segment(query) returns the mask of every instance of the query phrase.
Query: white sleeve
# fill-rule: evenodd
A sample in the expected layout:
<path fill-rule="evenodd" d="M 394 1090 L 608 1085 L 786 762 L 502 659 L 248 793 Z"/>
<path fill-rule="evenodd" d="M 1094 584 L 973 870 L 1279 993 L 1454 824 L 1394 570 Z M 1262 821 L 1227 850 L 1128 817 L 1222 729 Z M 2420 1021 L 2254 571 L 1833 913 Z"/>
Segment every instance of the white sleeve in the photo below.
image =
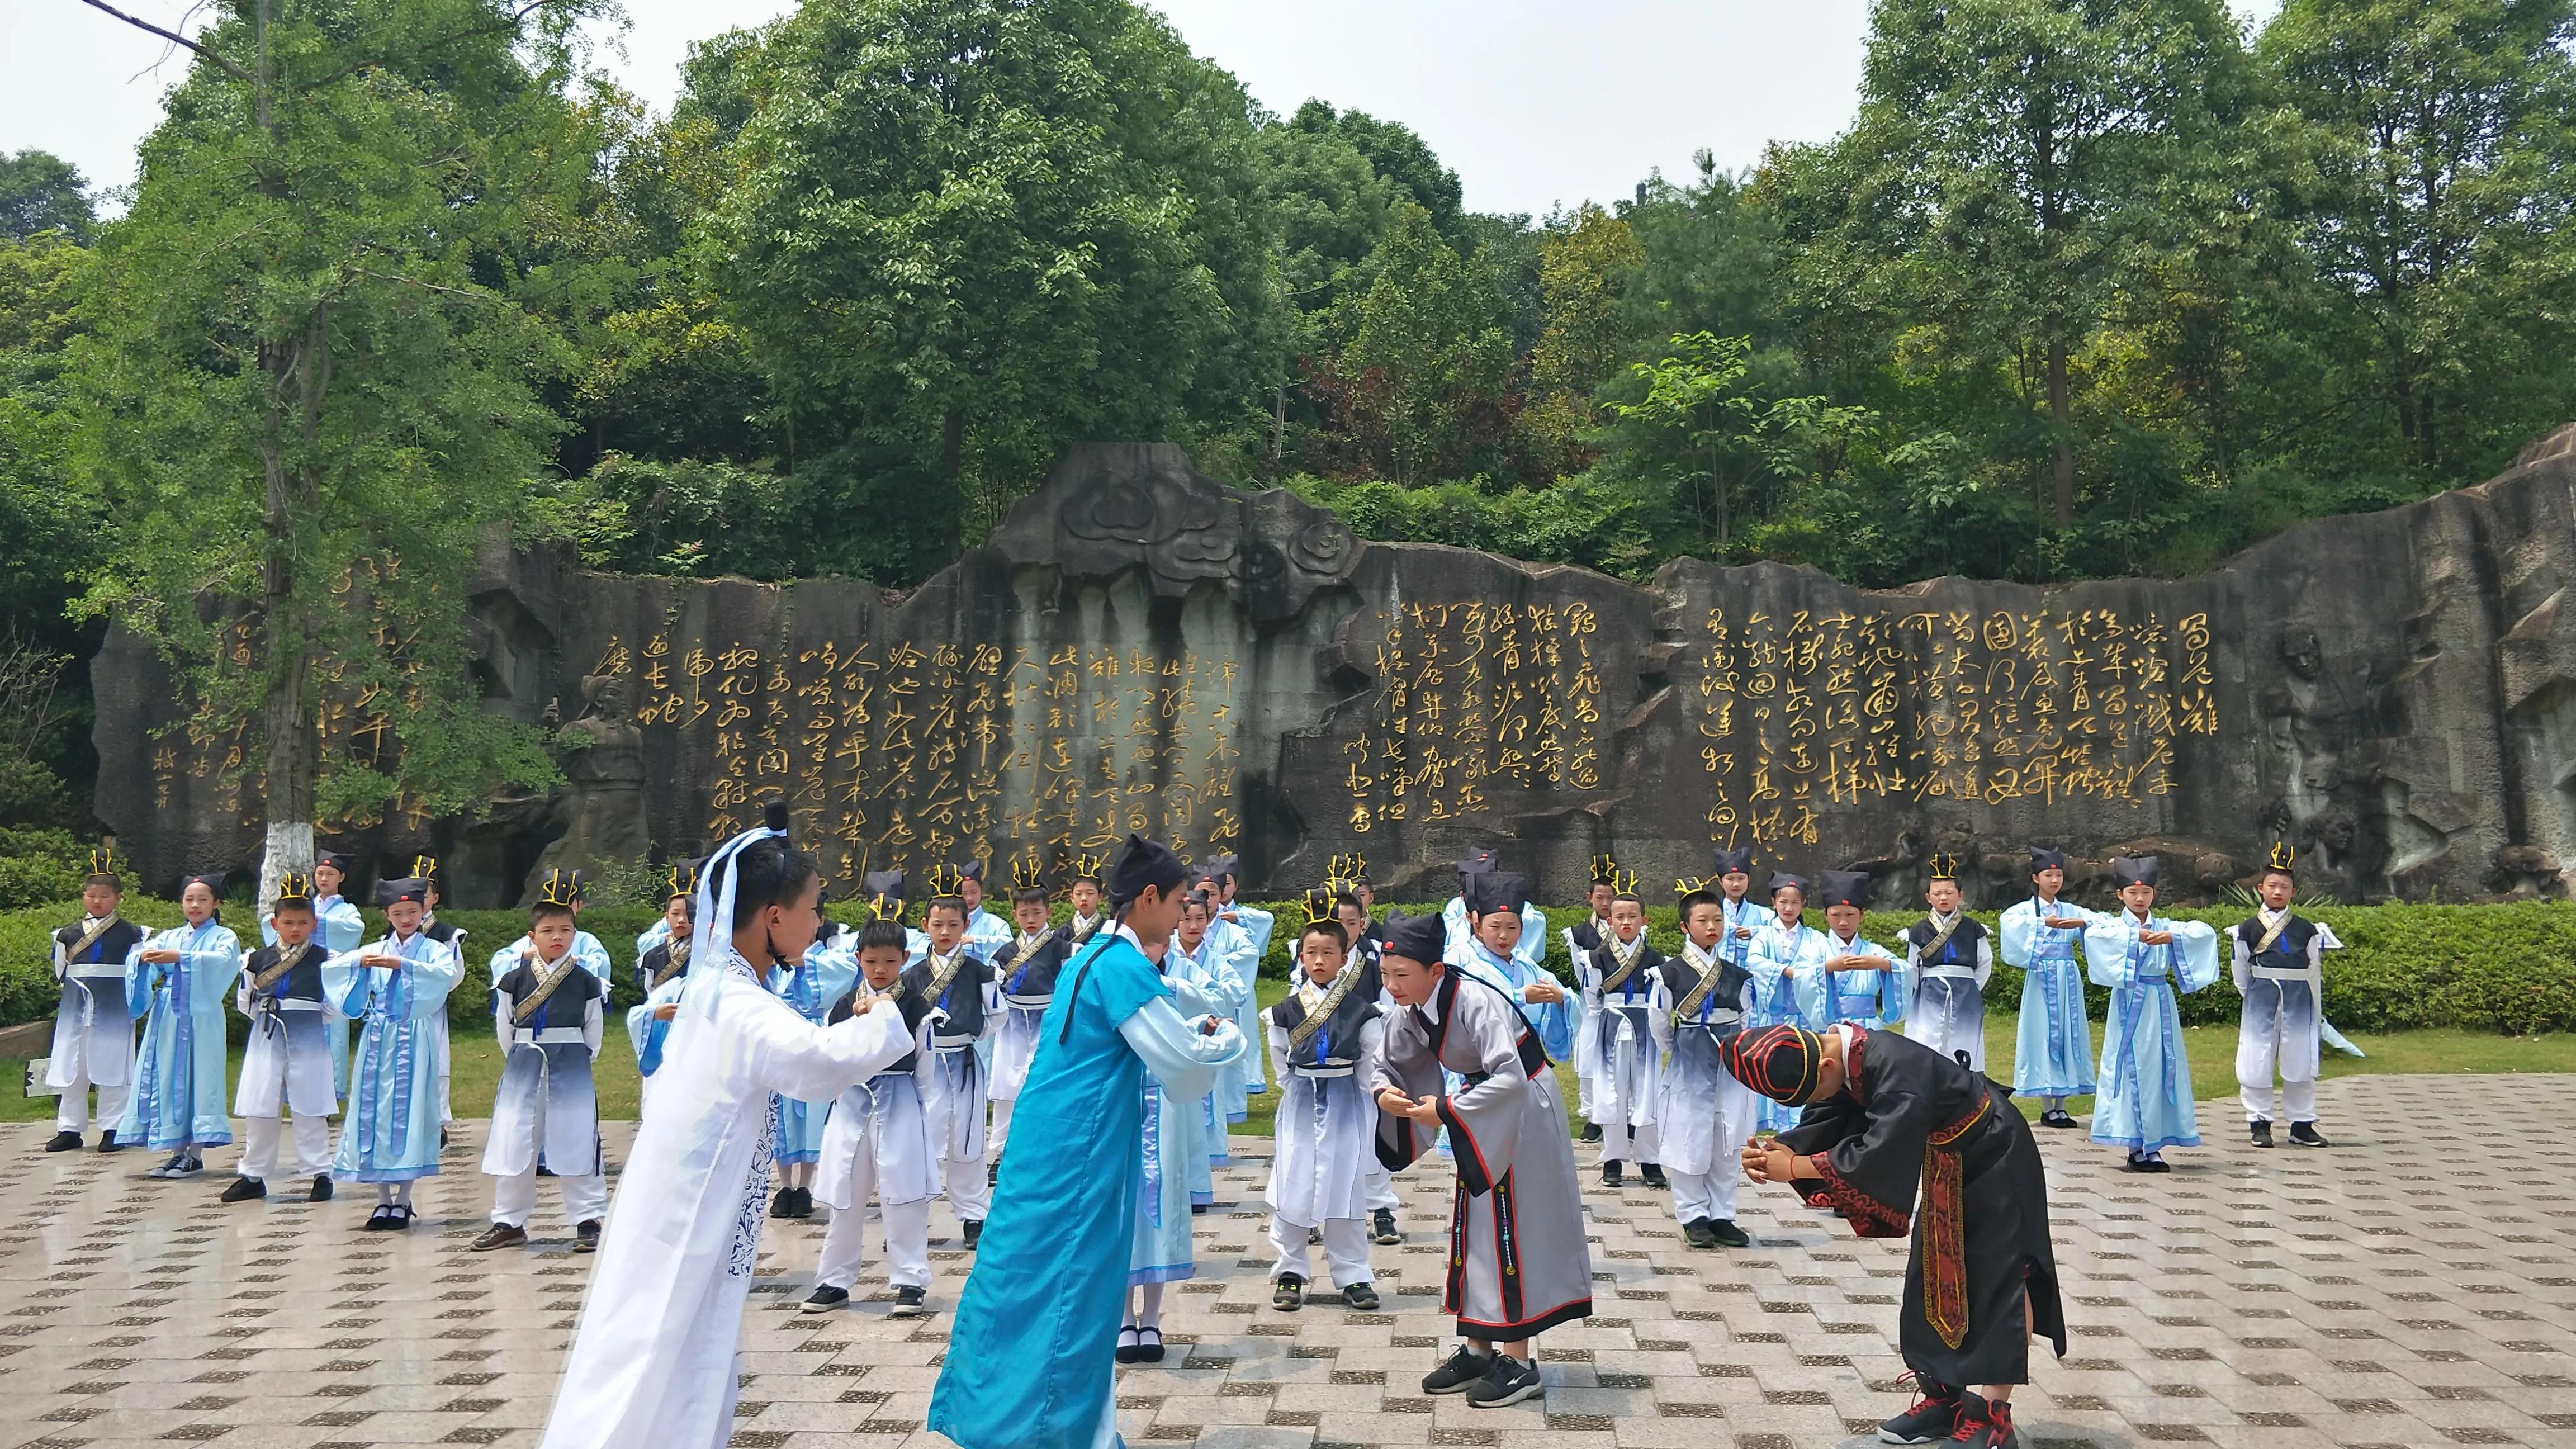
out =
<path fill-rule="evenodd" d="M 584 1025 L 584 1040 L 592 1058 L 596 1059 L 603 1042 L 605 991 L 589 998 Z"/>
<path fill-rule="evenodd" d="M 1203 1033 L 1160 996 L 1150 999 L 1118 1026 L 1120 1034 L 1170 1096 L 1185 1103 L 1211 1091 L 1219 1068 L 1240 1058 L 1247 1045 L 1239 1028 L 1231 1022 L 1221 1022 L 1215 1034 Z"/>
<path fill-rule="evenodd" d="M 1978 944 L 1978 961 L 1975 976 L 1977 986 L 1982 993 L 1992 974 L 1994 962 L 1991 935 L 1980 936 Z"/>
<path fill-rule="evenodd" d="M 829 1101 L 847 1087 L 872 1076 L 913 1049 L 915 1039 L 904 1031 L 902 1013 L 889 1005 L 829 1026 L 815 1026 L 777 997 L 742 991 L 726 995 L 742 997 L 742 1051 L 754 1083 L 780 1095 L 808 1102 Z"/>
<path fill-rule="evenodd" d="M 2230 945 L 2230 972 L 2233 982 L 2240 994 L 2248 988 L 2250 977 L 2250 963 L 2248 949 L 2240 933 L 2232 929 L 2226 935 Z"/>

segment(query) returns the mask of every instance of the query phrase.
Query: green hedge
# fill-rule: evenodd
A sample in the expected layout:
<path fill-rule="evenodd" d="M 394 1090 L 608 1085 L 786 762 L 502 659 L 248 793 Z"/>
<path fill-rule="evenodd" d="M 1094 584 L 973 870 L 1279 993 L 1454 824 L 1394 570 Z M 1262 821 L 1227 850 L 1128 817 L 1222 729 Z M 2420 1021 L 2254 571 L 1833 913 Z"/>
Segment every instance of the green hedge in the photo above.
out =
<path fill-rule="evenodd" d="M 2576 1030 L 2576 902 L 2525 902 L 2493 905 L 2392 905 L 2320 908 L 2313 914 L 2333 927 L 2348 949 L 2328 955 L 2325 976 L 2326 1014 L 2342 1030 L 2372 1032 L 2444 1027 L 2517 1034 Z M 22 1023 L 49 1015 L 57 997 L 50 970 L 50 931 L 80 914 L 76 902 L 0 913 L 0 1022 Z M 479 1000 L 489 988 L 485 960 L 525 930 L 524 912 L 450 910 L 441 917 L 468 932 L 467 976 L 457 995 Z M 581 923 L 603 941 L 616 965 L 613 1001 L 619 1009 L 634 1004 L 633 939 L 656 918 L 650 909 L 600 907 L 585 912 Z M 2240 999 L 2223 971 L 2216 986 L 2180 998 L 2186 1024 L 2219 1024 L 2236 1020 Z M 1262 967 L 1267 976 L 1286 977 L 1303 911 L 1302 902 L 1265 904 L 1279 920 Z M 176 904 L 130 896 L 125 914 L 139 923 L 161 927 L 178 923 Z M 1559 933 L 1583 908 L 1547 908 L 1550 925 L 1548 964 L 1571 980 Z M 1914 919 L 1909 913 L 1872 912 L 1864 933 L 1885 945 Z M 2021 973 L 1999 962 L 1987 996 L 1998 1004 L 2018 1002 Z M 1655 907 L 1648 914 L 1655 940 L 1669 950 L 1678 945 L 1679 927 L 1672 907 Z M 2233 909 L 2182 909 L 2171 914 L 2226 929 L 2247 913 Z M 456 1011 L 450 1021 L 461 1032 L 488 1030 L 488 1018 L 478 1011 Z M 855 925 L 864 908 L 842 902 L 829 913 Z M 247 910 L 235 904 L 226 913 L 240 931 Z M 1436 903 L 1401 907 L 1411 913 L 1438 912 Z M 2100 1016 L 2105 993 L 2094 990 L 2093 1011 Z"/>

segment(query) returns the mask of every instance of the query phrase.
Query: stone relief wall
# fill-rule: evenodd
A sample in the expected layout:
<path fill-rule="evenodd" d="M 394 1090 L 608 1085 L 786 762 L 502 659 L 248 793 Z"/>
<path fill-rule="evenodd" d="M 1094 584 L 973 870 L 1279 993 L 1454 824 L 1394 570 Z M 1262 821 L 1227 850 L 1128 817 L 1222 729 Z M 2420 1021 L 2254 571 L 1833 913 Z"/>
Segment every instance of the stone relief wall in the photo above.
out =
<path fill-rule="evenodd" d="M 333 835 L 392 866 L 418 848 L 443 852 L 463 900 L 510 901 L 545 866 L 694 851 L 740 827 L 775 792 L 837 878 L 970 856 L 1061 868 L 1141 830 L 1194 855 L 1240 853 L 1256 890 L 1302 889 L 1336 852 L 1360 852 L 1390 895 L 1445 894 L 1460 851 L 1492 845 L 1556 899 L 1577 893 L 1590 855 L 1608 850 L 1658 888 L 1704 872 L 1711 843 L 1751 843 L 1766 864 L 1871 868 L 1885 904 L 1912 901 L 1932 849 L 1970 858 L 1972 899 L 2017 898 L 2027 842 L 2067 847 L 2083 894 L 2104 894 L 2111 854 L 2160 850 L 2182 895 L 2209 896 L 2242 879 L 2276 836 L 2299 844 L 2308 889 L 2349 899 L 2563 893 L 2561 862 L 2576 850 L 2576 623 L 2561 623 L 2564 582 L 2576 573 L 2576 428 L 2543 441 L 2502 478 L 2395 511 L 2302 524 L 2199 578 L 2032 587 L 1949 578 L 1873 593 L 1804 568 L 1674 563 L 1648 587 L 1441 546 L 1369 544 L 1285 491 L 1245 493 L 1204 478 L 1169 444 L 1081 448 L 981 546 L 907 597 L 841 579 L 778 586 L 585 575 L 547 553 L 492 550 L 472 596 L 479 680 L 490 708 L 559 728 L 565 779 L 547 799 L 498 800 L 479 822 L 397 817 Z M 257 816 L 225 765 L 238 740 L 188 738 L 156 661 L 121 635 L 98 657 L 100 809 L 152 877 L 250 859 Z"/>

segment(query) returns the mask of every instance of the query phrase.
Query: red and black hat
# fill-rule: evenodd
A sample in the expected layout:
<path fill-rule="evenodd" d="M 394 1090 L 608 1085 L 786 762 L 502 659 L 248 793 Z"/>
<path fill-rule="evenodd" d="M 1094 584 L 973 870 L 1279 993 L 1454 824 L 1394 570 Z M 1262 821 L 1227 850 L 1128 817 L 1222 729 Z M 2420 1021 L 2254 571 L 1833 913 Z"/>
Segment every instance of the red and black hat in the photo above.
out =
<path fill-rule="evenodd" d="M 1728 1072 L 1755 1092 L 1785 1105 L 1804 1104 L 1817 1085 L 1824 1043 L 1818 1034 L 1790 1024 L 1779 1024 L 1757 1032 L 1747 1030 L 1727 1039 L 1722 1046 L 1722 1062 Z"/>

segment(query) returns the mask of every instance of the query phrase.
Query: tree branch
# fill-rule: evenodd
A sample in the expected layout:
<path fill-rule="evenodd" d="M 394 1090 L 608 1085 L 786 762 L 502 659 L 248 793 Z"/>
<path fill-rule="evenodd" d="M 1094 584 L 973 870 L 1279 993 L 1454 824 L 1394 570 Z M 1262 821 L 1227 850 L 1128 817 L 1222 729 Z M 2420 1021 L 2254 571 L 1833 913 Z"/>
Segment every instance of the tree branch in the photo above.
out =
<path fill-rule="evenodd" d="M 403 54 L 406 58 L 417 57 L 458 41 L 488 35 L 515 32 L 527 17 L 539 10 L 566 4 L 579 3 L 579 0 L 528 0 L 510 11 L 506 20 L 463 28 L 432 40 Z M 386 53 L 353 63 L 308 84 L 317 88 L 361 71 L 381 66 L 394 59 L 394 54 Z M 95 5 L 99 0 L 84 0 Z"/>
<path fill-rule="evenodd" d="M 171 30 L 163 28 L 121 11 L 101 0 L 80 0 L 85 4 L 133 27 L 180 46 L 211 62 L 232 77 L 246 84 L 255 83 L 252 75 L 211 48 Z"/>

